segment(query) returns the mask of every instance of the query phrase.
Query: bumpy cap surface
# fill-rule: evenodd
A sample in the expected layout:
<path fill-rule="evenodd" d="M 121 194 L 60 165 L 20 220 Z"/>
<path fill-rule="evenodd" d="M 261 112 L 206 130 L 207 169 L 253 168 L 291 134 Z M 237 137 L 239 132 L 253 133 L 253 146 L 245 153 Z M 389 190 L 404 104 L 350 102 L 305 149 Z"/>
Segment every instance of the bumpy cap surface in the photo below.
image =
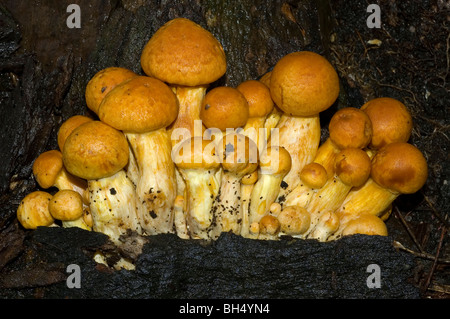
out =
<path fill-rule="evenodd" d="M 54 195 L 49 203 L 49 207 L 48 208 L 50 213 L 55 219 L 63 221 L 70 221 L 75 220 L 83 216 L 83 203 L 82 196 L 78 192 L 71 190 L 60 190 Z"/>
<path fill-rule="evenodd" d="M 399 142 L 406 142 L 409 140 L 412 130 L 413 123 L 411 114 L 405 105 L 399 101 L 395 99 L 387 97 L 381 97 L 369 101 L 360 108 L 365 112 L 366 112 L 371 120 L 373 128 L 373 136 L 370 145 L 371 148 L 378 149 L 390 143 Z"/>
<path fill-rule="evenodd" d="M 164 83 L 157 79 L 145 76 L 138 76 L 120 84 L 113 89 L 103 100 L 99 108 L 99 117 L 101 121 L 117 129 L 125 132 L 144 133 L 166 127 L 176 119 L 178 112 L 178 101 L 175 95 L 169 87 Z"/>
<path fill-rule="evenodd" d="M 205 85 L 213 82 L 220 78 L 226 71 L 226 57 L 222 46 L 219 42 L 211 33 L 192 21 L 184 18 L 177 18 L 168 22 L 155 32 L 144 48 L 141 55 L 141 64 L 142 68 L 147 75 L 155 77 L 167 83 L 177 85 L 192 86 Z"/>
<path fill-rule="evenodd" d="M 334 114 L 330 121 L 329 126 L 330 140 L 341 149 L 348 148 L 364 148 L 370 143 L 373 133 L 371 120 L 366 113 L 359 109 L 351 107 L 347 107 L 339 110 Z"/>
<path fill-rule="evenodd" d="M 213 89 L 207 93 L 202 103 L 200 114 L 200 118 L 205 126 L 208 128 L 216 128 L 222 131 L 226 131 L 226 129 L 233 129 L 244 126 L 247 122 L 249 115 L 249 105 L 244 95 L 236 89 L 231 87 L 220 86 Z"/>
<path fill-rule="evenodd" d="M 427 162 L 420 150 L 408 143 L 399 142 L 389 144 L 380 149 L 372 160 L 372 164 L 371 177 L 381 186 L 394 191 L 404 194 L 409 194 L 417 192 L 426 182 L 428 174 Z"/>
<path fill-rule="evenodd" d="M 339 94 L 339 79 L 335 70 L 328 60 L 316 53 L 307 51 L 301 51 L 288 54 L 280 59 L 275 66 L 271 73 L 270 84 L 270 89 L 272 97 L 276 105 L 287 114 L 294 116 L 311 116 L 316 115 L 330 107 L 335 101 Z"/>
<path fill-rule="evenodd" d="M 97 115 L 99 105 L 105 96 L 117 85 L 137 75 L 137 74 L 132 71 L 125 68 L 117 67 L 108 67 L 96 73 L 88 83 L 86 87 L 85 94 L 86 103 L 89 109 L 93 110 Z"/>
<path fill-rule="evenodd" d="M 63 151 L 63 161 L 67 171 L 76 176 L 89 180 L 93 180 L 111 176 L 118 172 L 128 163 L 129 155 L 129 148 L 128 143 L 123 133 L 99 121 L 91 121 L 79 126 L 70 134 L 65 143 Z"/>

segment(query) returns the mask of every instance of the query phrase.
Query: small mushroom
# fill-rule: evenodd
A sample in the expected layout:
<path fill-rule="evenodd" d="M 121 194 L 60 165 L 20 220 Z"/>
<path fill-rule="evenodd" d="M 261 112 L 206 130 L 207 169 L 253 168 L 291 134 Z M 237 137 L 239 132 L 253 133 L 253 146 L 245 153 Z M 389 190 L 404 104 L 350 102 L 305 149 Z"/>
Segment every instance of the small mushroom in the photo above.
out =
<path fill-rule="evenodd" d="M 404 104 L 395 99 L 387 97 L 379 97 L 371 100 L 365 103 L 361 108 L 368 116 L 372 122 L 373 130 L 373 135 L 369 147 L 376 150 L 388 144 L 396 142 L 406 142 L 409 140 L 412 130 L 413 121 L 410 112 Z"/>
<path fill-rule="evenodd" d="M 236 129 L 244 127 L 247 122 L 249 115 L 249 105 L 244 95 L 238 90 L 232 87 L 220 86 L 209 91 L 206 95 L 202 103 L 200 114 L 200 118 L 205 126 L 208 130 L 207 135 L 212 133 L 214 140 L 219 143 L 224 134 L 234 132 Z"/>
<path fill-rule="evenodd" d="M 210 237 L 214 239 L 218 238 L 221 233 L 230 231 L 236 234 L 240 234 L 242 225 L 243 215 L 243 208 L 241 205 L 241 181 L 243 177 L 256 171 L 258 164 L 258 150 L 255 142 L 246 136 L 238 133 L 231 133 L 225 135 L 219 143 L 219 155 L 221 159 L 223 171 L 220 184 L 220 190 L 217 199 L 213 208 L 214 214 L 214 222 L 210 231 Z"/>
<path fill-rule="evenodd" d="M 305 208 L 298 206 L 285 206 L 276 216 L 280 224 L 280 234 L 286 235 L 294 237 L 303 238 L 303 234 L 309 229 L 311 220 L 309 212 Z"/>
<path fill-rule="evenodd" d="M 260 163 L 258 173 L 259 178 L 253 188 L 250 201 L 249 214 L 249 222 L 250 226 L 254 223 L 259 223 L 262 217 L 269 213 L 271 204 L 275 202 L 280 191 L 283 179 L 289 171 L 291 167 L 291 157 L 288 151 L 282 147 L 278 146 L 269 146 L 262 154 L 260 158 Z"/>
<path fill-rule="evenodd" d="M 258 239 L 269 240 L 275 240 L 278 238 L 278 234 L 280 230 L 280 223 L 277 218 L 271 215 L 264 215 L 259 222 L 259 228 L 258 226 L 259 232 Z"/>
<path fill-rule="evenodd" d="M 345 227 L 342 231 L 341 236 L 347 236 L 355 234 L 361 234 L 375 236 L 373 235 L 384 236 L 388 236 L 388 232 L 385 222 L 377 216 L 369 214 L 362 214 L 351 220 L 347 222 Z"/>
<path fill-rule="evenodd" d="M 269 88 L 265 84 L 260 81 L 254 80 L 250 80 L 242 82 L 235 88 L 242 93 L 247 101 L 249 106 L 249 115 L 242 134 L 250 137 L 256 144 L 259 150 L 264 150 L 271 133 L 270 129 L 266 128 L 264 125 L 269 114 L 273 111 L 274 103 L 271 97 Z"/>
<path fill-rule="evenodd" d="M 52 199 L 52 195 L 46 192 L 42 191 L 34 191 L 25 196 L 20 203 L 17 209 L 17 217 L 19 222 L 24 228 L 29 229 L 35 229 L 40 226 L 50 226 L 54 225 L 54 219 L 50 213 L 48 208 L 50 200 Z"/>
<path fill-rule="evenodd" d="M 188 228 L 191 238 L 198 239 L 209 239 L 208 231 L 213 220 L 213 216 L 212 207 L 220 188 L 220 180 L 217 179 L 216 173 L 220 166 L 220 158 L 216 152 L 215 145 L 199 136 L 184 140 L 173 150 L 173 159 L 186 183 L 185 194 L 187 222 Z"/>
<path fill-rule="evenodd" d="M 37 157 L 33 164 L 32 171 L 33 169 L 33 174 L 37 182 L 42 188 L 47 189 L 52 187 L 56 187 L 60 190 L 65 189 L 70 189 L 76 191 L 82 195 L 87 187 L 87 181 L 66 171 L 63 161 L 63 154 L 58 150 L 51 150 L 42 153 Z"/>
<path fill-rule="evenodd" d="M 82 197 L 79 193 L 72 190 L 60 190 L 54 194 L 51 200 L 50 200 L 48 209 L 53 218 L 62 222 L 62 226 L 67 228 L 72 227 L 78 227 L 87 230 L 92 230 L 86 222 L 84 217 L 85 211 L 83 207 L 83 201 Z"/>

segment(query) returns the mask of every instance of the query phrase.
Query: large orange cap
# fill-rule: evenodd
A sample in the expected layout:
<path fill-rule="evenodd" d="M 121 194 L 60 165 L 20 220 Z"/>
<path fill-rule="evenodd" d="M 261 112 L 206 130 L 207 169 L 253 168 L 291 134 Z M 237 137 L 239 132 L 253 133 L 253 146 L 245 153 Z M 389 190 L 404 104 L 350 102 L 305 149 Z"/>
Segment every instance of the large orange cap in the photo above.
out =
<path fill-rule="evenodd" d="M 386 145 L 379 150 L 372 161 L 372 165 L 371 176 L 376 183 L 385 188 L 404 194 L 409 194 L 417 192 L 426 182 L 428 175 L 427 161 L 420 150 L 411 144 L 403 142 L 398 142 Z"/>
<path fill-rule="evenodd" d="M 96 73 L 87 84 L 85 92 L 85 96 L 87 107 L 97 114 L 99 105 L 105 96 L 117 85 L 137 75 L 137 74 L 132 71 L 125 68 L 119 67 L 108 67 Z"/>
<path fill-rule="evenodd" d="M 370 143 L 372 136 L 372 124 L 370 119 L 367 114 L 359 109 L 351 107 L 346 107 L 337 111 L 330 120 L 329 127 L 330 140 L 340 149 L 349 148 L 364 148 Z"/>
<path fill-rule="evenodd" d="M 258 117 L 265 117 L 273 110 L 274 104 L 270 94 L 270 90 L 265 84 L 260 81 L 254 80 L 250 80 L 243 82 L 237 86 L 237 90 L 241 92 L 247 100 L 249 107 L 249 118 Z"/>
<path fill-rule="evenodd" d="M 63 161 L 67 171 L 76 176 L 89 180 L 93 180 L 111 176 L 118 172 L 128 163 L 129 155 L 129 148 L 127 140 L 123 133 L 99 121 L 92 121 L 81 125 L 74 130 L 69 136 L 64 144 L 63 155 Z"/>
<path fill-rule="evenodd" d="M 208 128 L 217 128 L 225 132 L 227 128 L 232 129 L 243 127 L 247 122 L 249 115 L 249 105 L 244 95 L 236 89 L 231 87 L 220 86 L 211 90 L 206 94 L 201 106 L 200 117 L 204 125 Z"/>
<path fill-rule="evenodd" d="M 316 53 L 307 51 L 289 53 L 278 61 L 271 73 L 270 84 L 270 89 L 272 97 L 276 105 L 287 114 L 294 116 L 311 116 L 316 115 L 330 107 L 335 101 L 339 94 L 339 79 L 335 70 L 328 60 Z"/>
<path fill-rule="evenodd" d="M 147 75 L 155 77 L 167 83 L 177 85 L 192 86 L 205 85 L 213 82 L 220 78 L 226 71 L 226 57 L 222 46 L 216 38 L 208 31 L 203 28 L 199 25 L 185 18 L 177 18 L 168 22 L 155 32 L 144 48 L 141 55 L 141 65 L 143 70 Z"/>
<path fill-rule="evenodd" d="M 101 121 L 117 129 L 125 132 L 144 133 L 166 127 L 176 119 L 178 112 L 178 101 L 175 95 L 169 87 L 164 83 L 157 79 L 145 76 L 137 76 L 115 87 L 103 100 L 99 108 L 99 117 Z"/>
<path fill-rule="evenodd" d="M 379 97 L 371 100 L 364 104 L 360 109 L 366 112 L 371 120 L 373 128 L 373 136 L 370 145 L 371 148 L 378 149 L 390 143 L 399 142 L 406 142 L 409 140 L 412 130 L 413 123 L 411 114 L 405 105 L 399 101 L 395 99 L 387 97 Z"/>

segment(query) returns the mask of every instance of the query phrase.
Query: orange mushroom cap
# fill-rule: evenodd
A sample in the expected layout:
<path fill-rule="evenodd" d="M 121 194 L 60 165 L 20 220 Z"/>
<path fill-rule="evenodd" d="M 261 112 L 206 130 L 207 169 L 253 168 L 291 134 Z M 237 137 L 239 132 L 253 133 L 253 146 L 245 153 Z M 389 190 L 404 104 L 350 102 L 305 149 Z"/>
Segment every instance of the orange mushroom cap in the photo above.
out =
<path fill-rule="evenodd" d="M 96 73 L 88 83 L 86 87 L 85 94 L 86 103 L 89 109 L 93 110 L 97 115 L 99 105 L 105 96 L 117 85 L 137 75 L 137 74 L 132 71 L 125 68 L 119 67 L 108 67 Z"/>
<path fill-rule="evenodd" d="M 312 116 L 316 115 L 330 107 L 335 101 L 339 94 L 339 79 L 335 70 L 328 60 L 316 53 L 307 51 L 289 53 L 279 60 L 271 72 L 270 83 L 270 89 L 272 97 L 275 103 L 281 110 L 290 115 L 295 116 Z"/>
<path fill-rule="evenodd" d="M 205 85 L 213 82 L 220 78 L 226 71 L 226 57 L 222 46 L 219 42 L 211 33 L 192 21 L 185 18 L 176 18 L 168 22 L 157 30 L 145 46 L 141 55 L 141 64 L 142 68 L 147 75 L 155 77 L 167 83 L 176 85 L 193 86 Z"/>
<path fill-rule="evenodd" d="M 411 144 L 402 142 L 388 144 L 380 149 L 372 160 L 371 176 L 375 182 L 384 187 L 402 194 L 409 194 L 417 192 L 426 182 L 428 175 L 428 169 L 426 160 L 422 153 L 418 148 Z"/>
<path fill-rule="evenodd" d="M 116 86 L 104 99 L 99 108 L 99 116 L 100 120 L 116 129 L 126 132 L 143 133 L 167 127 L 175 120 L 178 113 L 178 102 L 176 96 L 166 84 L 157 79 L 145 76 L 137 76 Z"/>
<path fill-rule="evenodd" d="M 244 95 L 236 89 L 231 87 L 220 86 L 213 89 L 207 93 L 203 101 L 200 113 L 200 117 L 204 125 L 208 128 L 217 128 L 222 131 L 226 131 L 226 129 L 233 129 L 243 127 L 247 122 L 249 115 L 249 105 Z"/>
<path fill-rule="evenodd" d="M 364 104 L 361 108 L 369 117 L 371 119 L 373 130 L 373 134 L 370 147 L 374 149 L 378 149 L 388 144 L 396 142 L 406 142 L 409 140 L 412 130 L 413 123 L 411 114 L 405 105 L 399 101 L 395 99 L 387 97 L 382 97 L 373 99 Z"/>
<path fill-rule="evenodd" d="M 128 163 L 129 155 L 129 148 L 127 140 L 123 133 L 100 121 L 91 121 L 77 127 L 69 136 L 64 144 L 63 155 L 63 162 L 68 172 L 76 176 L 89 180 L 93 180 L 111 176 L 123 168 Z"/>
<path fill-rule="evenodd" d="M 372 136 L 372 124 L 370 118 L 366 113 L 359 109 L 351 107 L 346 107 L 337 111 L 330 120 L 329 127 L 330 138 L 333 143 L 341 149 L 348 148 L 364 148 L 370 143 Z"/>

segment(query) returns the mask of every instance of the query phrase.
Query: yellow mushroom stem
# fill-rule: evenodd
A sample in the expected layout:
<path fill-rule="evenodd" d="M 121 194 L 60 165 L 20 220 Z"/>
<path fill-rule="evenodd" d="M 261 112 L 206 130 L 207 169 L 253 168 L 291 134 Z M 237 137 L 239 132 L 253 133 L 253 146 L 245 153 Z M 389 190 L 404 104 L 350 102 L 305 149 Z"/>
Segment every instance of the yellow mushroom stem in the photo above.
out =
<path fill-rule="evenodd" d="M 92 214 L 93 226 L 93 230 L 108 235 L 114 243 L 120 245 L 120 236 L 126 234 L 129 230 L 137 232 L 139 235 L 142 231 L 136 213 L 136 206 L 137 200 L 134 186 L 130 180 L 128 179 L 124 170 L 123 169 L 111 176 L 88 181 L 90 204 L 90 213 Z"/>
<path fill-rule="evenodd" d="M 210 238 L 217 239 L 222 232 L 232 232 L 237 235 L 241 233 L 243 214 L 243 208 L 241 204 L 241 181 L 244 176 L 257 170 L 258 164 L 258 150 L 256 144 L 248 137 L 244 135 L 236 133 L 232 133 L 224 136 L 221 142 L 219 142 L 220 152 L 220 156 L 222 160 L 222 166 L 223 172 L 221 180 L 220 191 L 214 206 L 215 221 L 210 233 Z"/>
<path fill-rule="evenodd" d="M 180 238 L 184 239 L 188 239 L 190 238 L 189 233 L 187 227 L 186 218 L 187 220 L 185 205 L 185 201 L 183 196 L 179 195 L 175 198 L 174 207 L 174 221 L 176 233 Z"/>
<path fill-rule="evenodd" d="M 291 165 L 291 158 L 287 150 L 282 147 L 276 146 L 271 146 L 261 155 L 260 162 L 260 166 L 258 172 L 259 178 L 253 188 L 250 200 L 249 215 L 249 222 L 250 226 L 254 223 L 259 223 L 262 217 L 269 213 L 271 204 L 274 203 L 277 198 L 281 188 L 281 184 L 285 176 L 290 169 Z"/>
<path fill-rule="evenodd" d="M 201 137 L 192 137 L 185 140 L 176 147 L 173 151 L 173 159 L 185 182 L 185 208 L 188 230 L 192 239 L 209 239 L 208 232 L 213 219 L 213 214 L 212 210 L 213 204 L 219 192 L 220 186 L 220 180 L 217 179 L 217 172 L 220 166 L 220 162 L 218 156 L 215 152 L 214 144 L 210 144 L 212 141 L 205 140 Z"/>
<path fill-rule="evenodd" d="M 160 233 L 174 233 L 174 204 L 177 188 L 175 172 L 175 167 L 171 157 L 172 145 L 168 134 L 165 127 L 157 130 L 145 133 L 138 133 L 124 132 L 133 150 L 140 173 L 136 188 L 138 214 L 141 226 L 148 235 L 152 235 Z"/>
<path fill-rule="evenodd" d="M 365 151 L 357 148 L 348 148 L 339 152 L 336 156 L 333 170 L 335 174 L 333 178 L 328 180 L 325 185 L 314 194 L 306 207 L 311 214 L 311 228 L 309 232 L 313 232 L 322 215 L 331 212 L 335 212 L 343 202 L 353 187 L 358 187 L 364 184 L 369 177 L 371 169 L 371 163 L 370 158 Z M 322 230 L 320 237 L 323 238 L 325 235 Z"/>
<path fill-rule="evenodd" d="M 258 170 L 255 170 L 253 173 L 245 175 L 241 180 L 241 193 L 240 204 L 242 208 L 242 219 L 241 232 L 241 236 L 248 237 L 249 233 L 250 224 L 249 223 L 249 210 L 251 194 L 253 189 L 254 185 L 258 179 Z"/>
<path fill-rule="evenodd" d="M 285 114 L 281 116 L 277 126 L 277 130 L 272 132 L 269 144 L 271 146 L 282 146 L 289 152 L 292 162 L 291 168 L 284 178 L 285 186 L 280 190 L 279 195 L 283 197 L 287 196 L 300 182 L 299 175 L 303 167 L 314 159 L 319 145 L 321 132 L 319 115 L 309 116 L 311 117 L 289 116 Z"/>

